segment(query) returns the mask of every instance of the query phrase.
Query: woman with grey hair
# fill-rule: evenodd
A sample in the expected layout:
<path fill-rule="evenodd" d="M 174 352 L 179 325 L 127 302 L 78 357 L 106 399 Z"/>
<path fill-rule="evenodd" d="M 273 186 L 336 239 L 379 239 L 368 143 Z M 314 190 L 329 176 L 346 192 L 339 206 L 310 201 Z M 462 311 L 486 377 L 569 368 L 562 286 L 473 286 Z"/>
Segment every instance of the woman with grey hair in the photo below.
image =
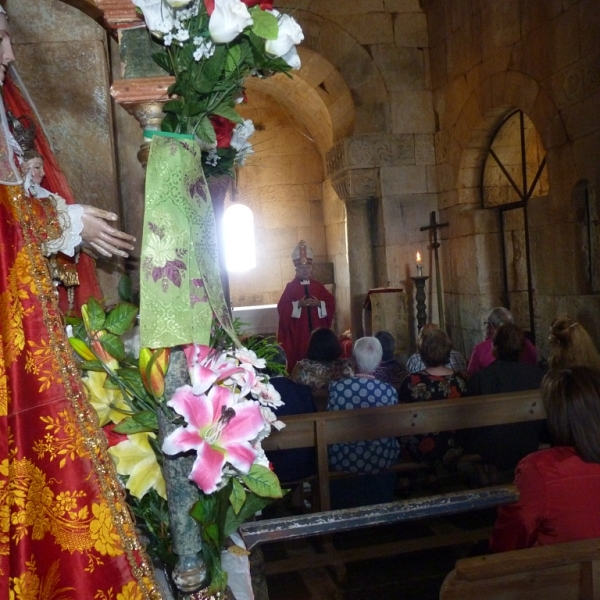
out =
<path fill-rule="evenodd" d="M 502 325 L 508 323 L 514 323 L 514 318 L 511 312 L 507 309 L 503 307 L 496 307 L 490 311 L 484 324 L 486 327 L 486 339 L 475 346 L 471 355 L 468 366 L 467 372 L 469 379 L 475 373 L 481 369 L 493 363 L 496 359 L 493 353 L 493 337 L 496 330 Z M 523 350 L 519 359 L 519 362 L 536 366 L 538 361 L 537 351 L 534 345 L 526 338 L 525 339 Z"/>
<path fill-rule="evenodd" d="M 384 471 L 396 462 L 399 454 L 399 443 L 394 437 L 332 445 L 329 449 L 329 463 L 332 470 L 362 475 L 358 477 L 331 480 L 331 494 L 332 508 L 344 508 L 392 501 L 395 482 L 395 474 Z M 383 350 L 380 343 L 375 337 L 364 337 L 354 343 L 353 356 L 357 367 L 355 376 L 339 380 L 330 384 L 327 410 L 349 410 L 398 404 L 397 391 L 390 385 L 375 379 L 374 372 L 381 362 Z"/>

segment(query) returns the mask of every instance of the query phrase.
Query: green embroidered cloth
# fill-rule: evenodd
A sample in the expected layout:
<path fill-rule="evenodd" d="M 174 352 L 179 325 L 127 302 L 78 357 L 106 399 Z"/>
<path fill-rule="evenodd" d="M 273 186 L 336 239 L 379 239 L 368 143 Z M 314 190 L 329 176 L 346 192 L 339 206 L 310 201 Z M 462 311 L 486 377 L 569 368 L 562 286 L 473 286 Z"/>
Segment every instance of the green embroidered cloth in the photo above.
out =
<path fill-rule="evenodd" d="M 140 320 L 141 346 L 150 348 L 169 347 L 191 343 L 209 344 L 213 311 L 222 326 L 237 342 L 223 293 L 218 262 L 215 221 L 209 190 L 201 165 L 201 151 L 193 136 L 153 132 L 146 176 L 145 209 L 141 257 Z"/>

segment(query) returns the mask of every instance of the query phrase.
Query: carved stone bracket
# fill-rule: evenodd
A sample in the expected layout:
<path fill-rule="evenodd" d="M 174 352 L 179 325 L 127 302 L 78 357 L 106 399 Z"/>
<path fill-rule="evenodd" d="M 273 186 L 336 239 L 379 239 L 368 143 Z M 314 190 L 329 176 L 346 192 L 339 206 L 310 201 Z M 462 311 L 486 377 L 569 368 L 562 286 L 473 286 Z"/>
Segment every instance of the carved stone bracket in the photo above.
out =
<path fill-rule="evenodd" d="M 370 169 L 353 169 L 347 170 L 331 178 L 332 186 L 341 200 L 345 202 L 362 201 L 376 197 L 379 192 L 379 168 L 372 168 Z"/>
<path fill-rule="evenodd" d="M 116 29 L 120 27 L 142 25 L 144 22 L 142 15 L 137 12 L 131 0 L 94 0 L 96 6 L 103 12 L 105 20 L 109 26 Z"/>
<path fill-rule="evenodd" d="M 327 175 L 332 177 L 343 171 L 350 169 L 362 169 L 370 167 L 393 166 L 415 164 L 415 146 L 414 135 L 406 134 L 391 135 L 387 134 L 376 134 L 372 135 L 353 136 L 343 139 L 328 151 L 326 157 Z"/>

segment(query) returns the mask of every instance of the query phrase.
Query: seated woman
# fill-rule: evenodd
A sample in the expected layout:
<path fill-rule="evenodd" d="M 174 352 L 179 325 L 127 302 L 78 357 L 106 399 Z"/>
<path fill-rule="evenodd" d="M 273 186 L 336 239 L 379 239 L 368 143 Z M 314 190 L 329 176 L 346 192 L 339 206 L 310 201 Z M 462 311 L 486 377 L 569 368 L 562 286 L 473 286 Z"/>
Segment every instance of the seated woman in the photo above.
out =
<path fill-rule="evenodd" d="M 312 332 L 310 339 L 306 358 L 297 363 L 290 376 L 293 381 L 300 384 L 307 385 L 314 391 L 327 389 L 331 381 L 353 376 L 354 372 L 349 360 L 341 358 L 342 350 L 338 337 L 330 328 L 318 328 Z"/>
<path fill-rule="evenodd" d="M 474 374 L 467 384 L 468 396 L 504 393 L 539 389 L 543 375 L 539 368 L 519 361 L 524 345 L 524 332 L 516 325 L 511 322 L 498 326 L 493 335 L 493 355 L 496 360 Z M 468 452 L 480 454 L 484 461 L 482 465 L 476 465 L 480 484 L 496 483 L 498 477 L 497 470 L 514 469 L 519 461 L 525 456 L 538 449 L 540 434 L 545 423 L 541 420 L 483 427 L 468 430 L 465 435 L 465 445 Z"/>
<path fill-rule="evenodd" d="M 388 468 L 398 460 L 399 445 L 396 439 L 392 437 L 368 441 L 334 444 L 329 447 L 329 463 L 332 470 L 365 475 L 357 478 L 332 480 L 330 486 L 332 508 L 345 508 L 392 501 L 396 474 L 380 471 Z M 356 376 L 344 378 L 330 385 L 327 410 L 348 410 L 398 404 L 397 391 L 391 386 L 376 379 L 373 374 L 381 362 L 382 350 L 380 342 L 375 337 L 363 337 L 354 344 L 353 354 L 357 369 Z"/>
<path fill-rule="evenodd" d="M 383 382 L 388 383 L 398 390 L 402 382 L 409 373 L 405 366 L 394 358 L 395 347 L 396 343 L 393 335 L 386 331 L 379 331 L 374 335 L 381 343 L 383 352 L 382 361 L 375 371 L 374 375 L 379 380 Z"/>
<path fill-rule="evenodd" d="M 522 459 L 517 468 L 515 481 L 520 497 L 518 502 L 500 507 L 490 543 L 493 552 L 500 552 L 550 544 L 600 537 L 600 420 L 600 372 L 584 367 L 575 367 L 568 370 L 549 372 L 542 382 L 542 396 L 547 416 L 548 427 L 556 445 L 550 449 L 533 453 Z"/>
<path fill-rule="evenodd" d="M 566 315 L 556 316 L 551 325 L 549 339 L 551 346 L 551 354 L 548 365 L 551 370 L 556 370 L 580 366 L 586 366 L 600 371 L 600 356 L 591 337 L 583 326 L 572 317 Z"/>
<path fill-rule="evenodd" d="M 417 402 L 458 398 L 466 393 L 466 381 L 462 376 L 445 366 L 448 362 L 452 347 L 452 343 L 446 333 L 439 329 L 430 329 L 420 336 L 418 350 L 426 368 L 422 372 L 410 374 L 403 382 L 399 392 L 399 402 Z M 403 458 L 419 462 L 427 462 L 433 465 L 448 464 L 453 462 L 463 453 L 453 432 L 442 432 L 415 436 L 404 436 L 401 440 Z M 436 485 L 432 479 L 431 484 Z"/>

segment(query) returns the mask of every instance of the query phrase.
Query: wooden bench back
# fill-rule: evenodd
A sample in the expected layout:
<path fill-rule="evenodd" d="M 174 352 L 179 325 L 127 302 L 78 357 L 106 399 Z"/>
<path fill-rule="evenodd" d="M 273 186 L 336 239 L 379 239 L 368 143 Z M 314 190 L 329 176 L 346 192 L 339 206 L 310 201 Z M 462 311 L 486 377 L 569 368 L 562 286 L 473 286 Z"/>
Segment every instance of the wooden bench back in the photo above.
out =
<path fill-rule="evenodd" d="M 539 390 L 532 391 L 406 404 L 385 407 L 313 413 L 286 417 L 286 427 L 280 431 L 273 431 L 270 437 L 263 441 L 265 451 L 309 447 L 315 447 L 317 452 L 319 489 L 320 493 L 320 511 L 330 510 L 329 477 L 327 446 L 331 444 L 375 439 L 383 437 L 394 437 L 484 426 L 520 422 L 546 418 Z"/>
<path fill-rule="evenodd" d="M 539 547 L 471 558 L 457 561 L 455 569 L 446 577 L 440 592 L 440 600 L 472 600 L 484 598 L 490 600 L 600 600 L 600 538 Z"/>

